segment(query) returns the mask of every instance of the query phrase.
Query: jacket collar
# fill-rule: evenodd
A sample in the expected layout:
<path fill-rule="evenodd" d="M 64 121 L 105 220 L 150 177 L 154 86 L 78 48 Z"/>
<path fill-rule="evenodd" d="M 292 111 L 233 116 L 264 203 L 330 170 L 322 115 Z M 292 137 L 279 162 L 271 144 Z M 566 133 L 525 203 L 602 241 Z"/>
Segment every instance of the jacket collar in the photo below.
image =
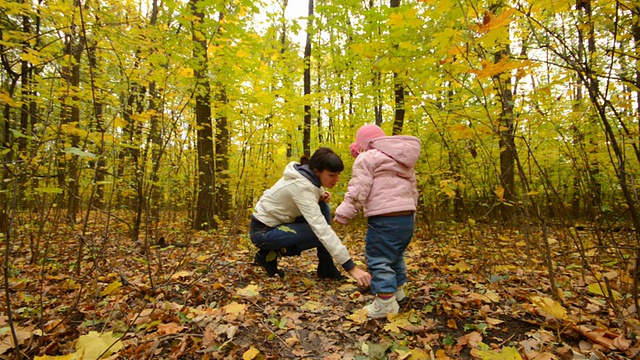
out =
<path fill-rule="evenodd" d="M 317 187 L 321 187 L 321 183 L 320 180 L 315 173 L 309 166 L 308 164 L 300 165 L 302 164 L 297 164 L 293 166 L 297 171 L 309 180 L 313 184 Z"/>

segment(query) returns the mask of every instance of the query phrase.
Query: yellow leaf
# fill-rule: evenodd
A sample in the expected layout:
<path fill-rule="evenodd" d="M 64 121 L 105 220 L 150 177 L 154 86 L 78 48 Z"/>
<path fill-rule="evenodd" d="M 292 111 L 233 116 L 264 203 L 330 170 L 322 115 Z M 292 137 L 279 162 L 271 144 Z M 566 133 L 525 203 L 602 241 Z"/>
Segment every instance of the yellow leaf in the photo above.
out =
<path fill-rule="evenodd" d="M 431 360 L 432 358 L 428 352 L 422 349 L 417 348 L 410 351 L 409 355 L 408 360 Z"/>
<path fill-rule="evenodd" d="M 390 331 L 398 333 L 400 333 L 400 329 L 406 328 L 413 325 L 409 322 L 409 321 L 406 315 L 399 314 L 394 317 L 388 316 L 390 321 L 384 328 L 385 331 Z"/>
<path fill-rule="evenodd" d="M 489 290 L 484 295 L 490 300 L 495 303 L 497 303 L 501 300 L 500 296 L 493 291 Z"/>
<path fill-rule="evenodd" d="M 103 358 L 109 357 L 113 354 L 118 352 L 123 346 L 117 337 L 114 337 L 112 331 L 102 334 L 95 331 L 90 331 L 89 334 L 81 336 L 77 341 L 75 346 L 76 350 L 76 356 L 81 355 L 84 357 L 75 357 L 78 359 L 82 358 L 87 359 L 98 359 L 101 354 L 105 352 Z"/>
<path fill-rule="evenodd" d="M 309 301 L 304 304 L 301 307 L 302 310 L 308 310 L 312 312 L 317 312 L 322 309 L 322 305 L 320 303 L 313 301 Z"/>
<path fill-rule="evenodd" d="M 248 285 L 248 286 L 242 289 L 238 290 L 238 295 L 245 297 L 251 297 L 259 295 L 259 287 L 256 285 Z"/>
<path fill-rule="evenodd" d="M 399 27 L 403 25 L 403 18 L 402 14 L 401 14 L 395 13 L 397 14 L 391 14 L 387 22 L 387 25 L 397 27 Z"/>
<path fill-rule="evenodd" d="M 75 354 L 69 354 L 67 355 L 53 356 L 45 355 L 41 357 L 39 356 L 34 357 L 34 360 L 75 360 Z"/>
<path fill-rule="evenodd" d="M 16 106 L 17 104 L 8 94 L 4 92 L 0 92 L 0 101 L 1 101 L 9 105 L 10 106 Z"/>
<path fill-rule="evenodd" d="M 342 293 L 347 293 L 355 291 L 357 288 L 355 285 L 347 283 L 339 287 L 337 290 Z"/>
<path fill-rule="evenodd" d="M 243 360 L 251 360 L 255 358 L 256 356 L 260 354 L 259 350 L 258 350 L 252 346 L 251 346 L 249 350 L 246 351 L 243 355 Z"/>
<path fill-rule="evenodd" d="M 467 271 L 471 270 L 471 267 L 463 260 L 462 260 L 455 265 L 447 267 L 451 271 L 457 271 L 461 273 Z"/>
<path fill-rule="evenodd" d="M 347 317 L 350 320 L 357 324 L 362 324 L 367 321 L 367 317 L 368 313 L 366 309 L 362 308 L 361 308 L 355 312 Z"/>
<path fill-rule="evenodd" d="M 238 315 L 243 314 L 246 310 L 246 305 L 237 303 L 238 302 L 233 302 L 229 304 L 223 307 L 223 308 L 227 314 L 234 315 Z"/>
<path fill-rule="evenodd" d="M 500 350 L 478 350 L 478 356 L 483 360 L 523 360 L 516 348 L 510 347 L 505 347 Z"/>
<path fill-rule="evenodd" d="M 123 285 L 122 284 L 120 281 L 116 280 L 107 286 L 100 294 L 100 296 L 105 296 L 109 295 L 114 291 Z"/>
<path fill-rule="evenodd" d="M 561 304 L 556 301 L 552 299 L 547 297 L 533 296 L 531 299 L 532 303 L 545 313 L 554 317 L 561 320 L 568 320 L 566 311 Z"/>
<path fill-rule="evenodd" d="M 588 291 L 593 294 L 597 295 L 601 295 L 607 297 L 610 295 L 608 293 L 609 291 L 605 283 L 600 284 L 596 283 L 591 283 L 593 284 L 588 285 Z M 612 289 L 611 292 L 613 295 L 614 299 L 619 299 L 620 295 L 620 293 Z"/>

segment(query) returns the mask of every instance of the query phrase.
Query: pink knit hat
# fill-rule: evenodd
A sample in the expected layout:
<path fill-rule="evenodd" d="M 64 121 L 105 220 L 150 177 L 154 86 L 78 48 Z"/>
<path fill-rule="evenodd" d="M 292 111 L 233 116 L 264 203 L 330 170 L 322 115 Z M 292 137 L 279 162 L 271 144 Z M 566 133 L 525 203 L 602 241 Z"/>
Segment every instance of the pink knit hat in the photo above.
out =
<path fill-rule="evenodd" d="M 369 142 L 373 139 L 386 136 L 384 132 L 379 126 L 370 124 L 371 125 L 365 125 L 359 128 L 356 135 L 356 141 L 350 145 L 350 149 L 352 156 L 357 157 L 359 153 L 366 151 L 368 148 Z"/>

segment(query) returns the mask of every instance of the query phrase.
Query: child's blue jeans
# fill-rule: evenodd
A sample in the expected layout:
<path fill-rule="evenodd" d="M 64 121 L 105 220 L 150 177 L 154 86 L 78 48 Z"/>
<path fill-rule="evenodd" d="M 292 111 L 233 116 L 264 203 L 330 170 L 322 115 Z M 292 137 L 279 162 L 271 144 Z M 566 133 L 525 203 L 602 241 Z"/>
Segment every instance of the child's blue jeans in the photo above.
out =
<path fill-rule="evenodd" d="M 412 238 L 414 230 L 414 216 L 412 214 L 400 216 L 373 216 L 368 218 L 368 229 L 366 237 L 366 250 L 365 252 L 368 269 L 372 276 L 371 289 L 374 294 L 383 293 L 394 293 L 399 287 L 407 282 L 407 271 L 404 257 L 406 249 Z"/>

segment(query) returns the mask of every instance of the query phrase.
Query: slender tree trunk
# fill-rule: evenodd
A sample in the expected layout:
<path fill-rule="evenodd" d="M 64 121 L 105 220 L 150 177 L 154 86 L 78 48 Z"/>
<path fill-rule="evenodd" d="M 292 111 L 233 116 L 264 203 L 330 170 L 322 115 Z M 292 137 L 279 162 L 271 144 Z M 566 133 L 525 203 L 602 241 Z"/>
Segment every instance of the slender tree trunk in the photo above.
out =
<path fill-rule="evenodd" d="M 26 136 L 17 138 L 18 146 L 18 152 L 24 155 L 27 151 L 27 145 L 28 139 L 31 134 L 29 114 L 29 107 L 30 101 L 29 101 L 33 69 L 25 58 L 27 58 L 28 52 L 31 50 L 28 42 L 24 42 L 22 50 L 24 55 L 25 55 L 21 61 L 21 92 L 22 102 L 20 114 L 20 132 Z M 29 16 L 25 15 L 22 16 L 23 22 L 23 34 L 31 34 L 31 25 Z"/>
<path fill-rule="evenodd" d="M 93 195 L 91 206 L 98 208 L 103 208 L 104 194 L 104 183 L 106 176 L 106 170 L 105 172 L 106 162 L 104 152 L 105 131 L 102 125 L 102 122 L 104 105 L 99 99 L 94 99 L 94 112 L 95 122 L 93 123 L 92 130 L 101 133 L 101 140 L 97 154 L 98 157 L 96 161 L 91 163 L 94 173 L 95 194 Z M 94 43 L 87 48 L 87 52 L 90 69 L 94 69 L 92 72 L 98 67 L 97 44 Z M 97 90 L 92 82 L 92 87 L 94 92 Z"/>
<path fill-rule="evenodd" d="M 141 157 L 141 149 L 138 144 L 142 145 L 142 128 L 134 118 L 134 115 L 142 113 L 144 109 L 143 99 L 147 90 L 144 86 L 134 83 L 131 89 L 127 103 L 128 112 L 125 112 L 125 119 L 127 123 L 125 132 L 128 134 L 129 142 L 128 153 L 131 159 L 130 163 L 132 166 L 133 174 L 131 174 L 131 185 L 135 192 L 136 196 L 130 200 L 130 207 L 134 213 L 134 218 L 132 226 L 132 233 L 131 237 L 134 242 L 139 238 L 142 220 L 142 215 L 146 205 L 146 201 L 144 191 L 145 176 L 146 172 L 144 168 L 144 156 Z"/>
<path fill-rule="evenodd" d="M 305 98 L 304 109 L 303 143 L 303 153 L 309 157 L 311 153 L 310 147 L 311 131 L 311 111 L 310 100 L 309 100 L 311 92 L 311 52 L 312 48 L 311 43 L 311 34 L 310 36 L 311 26 L 310 22 L 314 12 L 314 0 L 308 0 L 308 14 L 309 14 L 307 26 L 306 41 L 304 55 L 304 94 Z"/>
<path fill-rule="evenodd" d="M 590 145 L 589 157 L 587 166 L 590 186 L 589 193 L 589 198 L 590 202 L 587 207 L 590 211 L 591 218 L 595 223 L 597 228 L 600 228 L 602 201 L 602 186 L 599 181 L 600 167 L 597 157 L 597 150 L 598 146 L 594 137 L 588 135 L 586 139 Z M 586 19 L 582 26 L 577 27 L 579 40 L 578 51 L 579 49 L 579 61 L 583 62 L 585 69 L 590 69 L 597 55 L 596 52 L 594 29 L 592 25 L 592 12 L 590 0 L 576 0 L 576 6 L 577 10 L 581 11 Z M 598 93 L 598 79 L 594 76 L 589 76 L 583 85 L 588 89 L 589 93 L 594 94 Z M 596 113 L 589 115 L 590 122 L 596 127 L 598 122 Z M 587 29 L 586 40 L 584 30 L 585 26 Z"/>
<path fill-rule="evenodd" d="M 77 91 L 79 90 L 80 76 L 80 68 L 81 56 L 84 50 L 83 43 L 78 41 L 79 36 L 76 34 L 67 36 L 65 44 L 65 53 L 74 59 L 69 64 L 62 69 L 62 78 L 67 82 L 67 92 L 63 101 L 61 120 L 62 124 L 68 124 L 71 126 L 80 126 L 80 110 L 78 106 L 78 100 Z M 80 172 L 77 155 L 72 155 L 67 158 L 68 154 L 63 153 L 61 157 L 61 166 L 59 176 L 61 187 L 67 189 L 67 207 L 68 215 L 71 221 L 75 221 L 79 208 L 80 201 L 79 186 L 79 174 Z M 74 134 L 69 135 L 71 148 L 78 148 L 80 138 Z M 81 6 L 78 2 L 75 6 Z"/>
<path fill-rule="evenodd" d="M 194 75 L 196 83 L 195 110 L 197 129 L 197 172 L 197 204 L 193 228 L 197 230 L 205 230 L 216 228 L 215 211 L 215 165 L 213 135 L 211 116 L 210 97 L 210 84 L 208 78 L 208 67 L 207 44 L 205 36 L 200 30 L 198 25 L 204 22 L 204 12 L 198 9 L 198 0 L 190 0 L 190 9 L 198 20 L 192 23 L 192 33 L 194 68 Z"/>
<path fill-rule="evenodd" d="M 512 218 L 515 213 L 513 209 L 516 197 L 515 190 L 515 161 L 516 151 L 514 138 L 515 134 L 513 106 L 513 98 L 511 76 L 507 74 L 505 75 L 498 75 L 493 78 L 495 82 L 501 104 L 501 112 L 499 116 L 500 122 L 500 127 L 498 131 L 499 137 L 500 159 L 500 181 L 504 191 L 504 200 L 501 204 L 501 212 L 503 220 L 508 220 Z M 495 52 L 494 62 L 498 63 L 505 58 L 509 58 L 510 54 L 508 47 Z M 492 7 L 494 13 L 501 10 L 501 4 Z"/>
<path fill-rule="evenodd" d="M 163 107 L 159 105 L 160 100 L 158 95 L 157 86 L 155 81 L 151 81 L 149 85 L 149 98 L 148 109 L 151 114 L 150 119 L 150 126 L 149 135 L 151 142 L 152 149 L 151 154 L 152 171 L 151 175 L 150 194 L 150 199 L 148 208 L 150 215 L 153 229 L 156 229 L 159 221 L 161 196 L 162 190 L 159 180 L 158 172 L 160 168 L 162 153 L 162 138 L 160 122 Z M 150 18 L 150 26 L 155 27 L 157 23 L 157 18 L 159 9 L 158 4 L 158 0 L 152 0 L 152 10 Z M 158 238 L 158 234 L 154 235 Z"/>
<path fill-rule="evenodd" d="M 393 75 L 394 97 L 395 104 L 394 109 L 394 121 L 392 131 L 392 135 L 397 135 L 402 133 L 405 119 L 405 89 L 403 76 L 399 72 L 394 72 Z M 397 8 L 400 6 L 401 0 L 390 0 L 390 8 Z M 395 43 L 394 48 L 396 48 L 399 46 Z"/>
<path fill-rule="evenodd" d="M 221 219 L 229 219 L 229 213 L 231 201 L 229 189 L 229 178 L 228 174 L 229 168 L 229 158 L 228 149 L 229 139 L 228 118 L 226 114 L 228 103 L 226 90 L 223 84 L 218 84 L 217 103 L 219 107 L 218 115 L 216 119 L 215 163 L 216 175 L 215 173 L 216 185 L 216 212 Z"/>

